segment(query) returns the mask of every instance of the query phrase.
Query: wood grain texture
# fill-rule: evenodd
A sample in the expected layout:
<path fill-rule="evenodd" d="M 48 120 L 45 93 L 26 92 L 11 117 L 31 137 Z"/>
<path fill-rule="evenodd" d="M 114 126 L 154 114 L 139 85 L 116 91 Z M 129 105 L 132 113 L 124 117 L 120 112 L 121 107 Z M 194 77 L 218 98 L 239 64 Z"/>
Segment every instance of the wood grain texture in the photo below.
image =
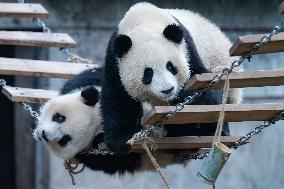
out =
<path fill-rule="evenodd" d="M 284 2 L 283 0 L 279 7 L 279 12 L 280 14 L 284 14 Z"/>
<path fill-rule="evenodd" d="M 231 56 L 238 56 L 247 54 L 251 49 L 254 44 L 258 43 L 265 34 L 258 34 L 256 35 L 252 35 L 242 36 L 238 38 L 238 39 L 229 50 Z M 270 41 L 265 44 L 264 44 L 257 50 L 256 54 L 261 54 L 279 52 L 283 52 L 284 50 L 284 32 L 280 32 L 272 37 Z"/>
<path fill-rule="evenodd" d="M 207 148 L 211 148 L 214 136 L 185 136 L 183 137 L 169 137 L 157 138 L 153 138 L 154 142 L 158 145 L 158 149 L 160 150 L 169 149 L 190 149 Z M 222 136 L 221 138 L 221 142 L 227 145 L 229 145 L 237 140 L 241 137 L 237 136 Z M 136 143 L 137 144 L 133 144 L 131 149 L 134 150 L 143 150 L 142 146 L 141 145 Z"/>
<path fill-rule="evenodd" d="M 2 93 L 9 99 L 13 102 L 19 102 L 38 103 L 43 103 L 49 100 L 49 99 L 57 96 L 58 92 L 53 90 L 32 89 L 28 88 L 12 87 L 6 86 L 2 88 Z"/>
<path fill-rule="evenodd" d="M 284 70 L 264 70 L 262 71 L 248 71 L 244 72 L 232 73 L 229 78 L 230 78 L 230 87 L 233 88 L 255 87 L 270 86 L 275 86 L 284 85 Z M 216 74 L 217 73 L 205 73 L 203 74 L 198 74 L 196 75 L 185 84 L 185 89 L 191 91 L 197 90 L 205 87 L 213 78 Z M 222 80 L 222 81 L 212 86 L 212 88 L 223 88 L 224 84 L 224 80 Z"/>
<path fill-rule="evenodd" d="M 71 48 L 72 48 L 76 47 L 76 43 L 68 34 L 64 33 L 51 33 L 33 32 L 13 31 L 0 31 L 0 44 L 3 45 L 9 45 L 26 46 L 47 47 Z"/>
<path fill-rule="evenodd" d="M 263 121 L 272 119 L 275 115 L 284 109 L 284 103 L 279 103 L 277 104 L 227 104 L 225 107 L 225 121 L 228 122 L 254 121 Z M 175 124 L 198 123 L 212 123 L 217 122 L 219 117 L 219 113 L 221 109 L 221 105 L 187 105 L 184 109 L 179 112 L 177 112 L 175 116 L 171 119 L 165 120 L 164 124 Z M 176 108 L 173 106 L 155 106 L 155 108 L 148 112 L 142 119 L 142 125 L 150 125 L 155 123 L 166 113 Z"/>
<path fill-rule="evenodd" d="M 3 75 L 29 76 L 36 77 L 43 77 L 66 78 L 71 78 L 76 75 L 80 73 L 81 71 L 92 68 L 98 67 L 97 65 L 93 64 L 72 63 L 62 62 L 45 61 L 39 60 L 29 60 L 25 59 L 7 58 L 1 58 L 0 56 L 0 74 Z"/>
<path fill-rule="evenodd" d="M 24 17 L 29 18 L 48 18 L 48 12 L 42 5 L 33 3 L 0 3 L 0 17 L 15 17 L 20 18 Z"/>

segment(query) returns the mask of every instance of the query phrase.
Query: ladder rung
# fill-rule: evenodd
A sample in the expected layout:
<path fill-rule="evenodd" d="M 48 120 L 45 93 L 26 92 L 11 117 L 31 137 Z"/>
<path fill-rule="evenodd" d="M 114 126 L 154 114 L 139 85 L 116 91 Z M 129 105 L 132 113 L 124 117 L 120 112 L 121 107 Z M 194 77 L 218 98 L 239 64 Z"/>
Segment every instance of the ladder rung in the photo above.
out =
<path fill-rule="evenodd" d="M 213 145 L 212 144 L 214 136 L 185 136 L 183 137 L 171 137 L 157 138 L 153 138 L 153 141 L 158 145 L 158 149 L 160 150 L 169 149 L 192 149 L 205 148 L 209 148 Z M 221 142 L 227 145 L 229 145 L 232 143 L 237 141 L 241 137 L 237 136 L 222 136 L 221 138 Z M 132 145 L 132 151 L 143 150 L 143 147 L 139 144 L 137 143 Z"/>
<path fill-rule="evenodd" d="M 238 56 L 247 54 L 251 49 L 254 44 L 258 43 L 265 34 L 259 34 L 255 35 L 240 36 L 238 39 L 230 49 L 229 51 L 231 56 Z M 261 54 L 279 52 L 283 52 L 284 50 L 284 32 L 280 32 L 272 37 L 270 41 L 265 44 L 264 44 L 257 50 L 256 54 Z"/>
<path fill-rule="evenodd" d="M 263 70 L 259 71 L 248 71 L 244 72 L 232 73 L 230 76 L 230 87 L 233 88 L 255 87 L 270 86 L 275 86 L 284 85 L 284 70 Z M 198 74 L 196 75 L 185 84 L 185 89 L 187 89 L 191 91 L 197 90 L 205 87 L 213 78 L 216 74 L 217 73 L 206 73 L 202 74 Z M 224 78 L 222 81 L 217 83 L 212 86 L 212 88 L 223 88 L 224 86 Z"/>
<path fill-rule="evenodd" d="M 280 14 L 284 14 L 284 2 L 283 0 L 279 7 L 279 12 Z"/>
<path fill-rule="evenodd" d="M 254 121 L 263 121 L 272 119 L 276 114 L 284 110 L 284 103 L 279 103 L 277 104 L 229 104 L 225 105 L 225 121 L 228 122 Z M 186 105 L 184 109 L 178 112 L 170 119 L 164 121 L 165 124 L 176 124 L 199 123 L 212 123 L 217 122 L 219 117 L 219 113 L 221 110 L 221 105 Z M 147 113 L 142 119 L 142 125 L 151 125 L 156 123 L 166 113 L 170 111 L 175 109 L 175 106 L 157 106 Z"/>
<path fill-rule="evenodd" d="M 46 61 L 38 60 L 16 59 L 17 58 L 1 58 L 0 56 L 0 74 L 3 75 L 11 75 L 24 76 L 43 77 L 66 78 L 71 78 L 75 75 L 79 74 L 80 72 L 89 68 L 94 68 L 99 66 L 92 64 L 71 63 L 61 62 Z"/>
<path fill-rule="evenodd" d="M 6 86 L 2 88 L 2 93 L 9 99 L 14 102 L 19 102 L 38 103 L 43 103 L 50 99 L 51 98 L 57 96 L 58 92 L 53 90 L 34 89 L 29 88 L 25 88 L 15 87 Z"/>
<path fill-rule="evenodd" d="M 24 17 L 29 18 L 48 18 L 48 13 L 46 9 L 40 4 L 30 3 L 0 3 L 0 16 L 5 17 L 16 17 L 20 18 Z"/>
<path fill-rule="evenodd" d="M 0 44 L 3 45 L 10 45 L 27 46 L 48 47 L 70 48 L 74 48 L 76 45 L 76 43 L 68 34 L 64 33 L 51 33 L 33 32 L 13 31 L 0 31 Z"/>

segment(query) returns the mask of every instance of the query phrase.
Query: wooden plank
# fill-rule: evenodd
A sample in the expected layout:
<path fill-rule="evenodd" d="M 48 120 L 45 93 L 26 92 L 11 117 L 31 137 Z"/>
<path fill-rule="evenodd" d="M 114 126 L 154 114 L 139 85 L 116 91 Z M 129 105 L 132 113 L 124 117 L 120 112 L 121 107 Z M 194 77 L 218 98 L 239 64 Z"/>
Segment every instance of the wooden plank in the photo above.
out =
<path fill-rule="evenodd" d="M 97 65 L 93 64 L 72 63 L 60 62 L 47 61 L 37 60 L 17 59 L 15 58 L 1 58 L 0 56 L 0 75 L 13 75 L 22 76 L 43 77 L 66 78 L 71 78 L 76 75 L 80 73 L 81 71 L 92 68 L 98 67 Z"/>
<path fill-rule="evenodd" d="M 230 76 L 230 87 L 233 88 L 255 87 L 270 86 L 275 86 L 284 85 L 284 70 L 263 70 L 259 71 L 248 71 L 244 72 L 232 73 Z M 205 87 L 212 79 L 216 74 L 217 73 L 205 73 L 203 74 L 198 74 L 196 75 L 185 84 L 185 89 L 192 91 L 200 89 Z M 224 80 L 222 80 L 222 81 L 212 86 L 212 88 L 223 88 L 224 84 Z"/>
<path fill-rule="evenodd" d="M 254 44 L 258 43 L 265 34 L 258 34 L 256 35 L 252 35 L 242 36 L 238 38 L 238 39 L 229 50 L 231 56 L 238 56 L 247 54 L 251 49 Z M 272 37 L 270 41 L 265 44 L 264 44 L 257 50 L 256 54 L 261 54 L 279 52 L 283 52 L 284 50 L 284 32 L 280 32 Z"/>
<path fill-rule="evenodd" d="M 51 33 L 33 32 L 13 31 L 0 31 L 0 44 L 3 45 L 9 45 L 26 46 L 47 47 L 71 48 L 74 48 L 76 45 L 76 43 L 68 34 L 64 33 Z"/>
<path fill-rule="evenodd" d="M 279 12 L 280 14 L 284 14 L 284 2 L 283 0 L 279 7 Z"/>
<path fill-rule="evenodd" d="M 184 136 L 182 137 L 169 137 L 157 138 L 153 138 L 153 141 L 158 145 L 158 149 L 160 150 L 171 149 L 190 149 L 207 148 L 211 148 L 214 136 Z M 222 136 L 221 138 L 221 142 L 227 145 L 229 145 L 232 143 L 237 141 L 240 137 L 238 136 Z M 143 149 L 141 145 L 136 143 L 137 144 L 133 144 L 131 149 L 134 151 L 139 150 L 143 150 Z"/>
<path fill-rule="evenodd" d="M 48 12 L 41 4 L 29 3 L 0 3 L 0 16 L 3 17 L 16 17 L 20 18 L 24 17 L 29 18 L 48 18 Z"/>
<path fill-rule="evenodd" d="M 28 88 L 12 87 L 6 86 L 2 88 L 2 93 L 13 102 L 19 102 L 38 103 L 43 103 L 49 100 L 50 98 L 55 97 L 57 96 L 58 92 L 53 90 L 32 89 Z"/>
<path fill-rule="evenodd" d="M 284 110 L 284 103 L 279 103 L 277 104 L 227 104 L 225 107 L 225 121 L 228 122 L 254 121 L 263 121 L 272 119 L 276 114 Z M 219 113 L 221 109 L 221 105 L 187 105 L 184 109 L 179 112 L 177 112 L 175 116 L 171 119 L 165 120 L 164 124 L 175 124 L 198 123 L 210 123 L 217 122 L 219 117 Z M 142 125 L 150 125 L 155 123 L 166 113 L 176 108 L 173 106 L 157 106 L 150 111 L 142 118 Z"/>

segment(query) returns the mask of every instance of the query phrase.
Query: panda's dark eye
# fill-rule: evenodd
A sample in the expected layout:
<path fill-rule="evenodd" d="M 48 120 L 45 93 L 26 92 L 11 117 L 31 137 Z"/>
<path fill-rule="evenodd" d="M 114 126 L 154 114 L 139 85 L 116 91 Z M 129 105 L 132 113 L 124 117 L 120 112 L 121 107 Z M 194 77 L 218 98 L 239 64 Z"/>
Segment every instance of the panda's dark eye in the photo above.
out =
<path fill-rule="evenodd" d="M 153 75 L 153 69 L 151 68 L 145 68 L 144 73 L 142 80 L 143 84 L 147 85 L 151 83 Z"/>
<path fill-rule="evenodd" d="M 169 61 L 169 63 L 168 61 L 166 67 L 168 71 L 172 73 L 174 75 L 176 75 L 178 72 L 177 68 Z"/>
<path fill-rule="evenodd" d="M 66 118 L 64 118 L 66 117 L 58 113 L 57 113 L 53 115 L 52 120 L 53 121 L 61 124 L 62 123 L 64 122 Z"/>

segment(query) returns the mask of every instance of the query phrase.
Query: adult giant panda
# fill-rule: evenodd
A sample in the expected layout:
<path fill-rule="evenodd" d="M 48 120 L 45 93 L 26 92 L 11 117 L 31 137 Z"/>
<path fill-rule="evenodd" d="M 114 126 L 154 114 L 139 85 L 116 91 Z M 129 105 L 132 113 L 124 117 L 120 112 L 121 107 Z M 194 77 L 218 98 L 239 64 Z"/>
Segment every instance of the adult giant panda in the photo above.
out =
<path fill-rule="evenodd" d="M 102 111 L 105 136 L 105 141 L 110 149 L 117 153 L 125 153 L 129 151 L 130 147 L 126 143 L 135 133 L 142 129 L 141 123 L 142 111 L 142 102 L 149 102 L 152 106 L 159 105 L 172 105 L 183 101 L 190 93 L 182 90 L 187 80 L 196 74 L 211 72 L 216 72 L 228 66 L 234 60 L 229 55 L 230 42 L 217 26 L 198 14 L 187 10 L 171 9 L 161 9 L 149 3 L 137 3 L 131 7 L 120 22 L 116 30 L 113 34 L 109 42 L 106 54 L 105 65 L 105 71 L 102 92 Z M 189 126 L 171 125 L 166 127 L 169 136 L 198 135 L 214 135 L 216 124 L 192 124 Z M 195 104 L 221 104 L 222 90 L 217 90 L 209 89 L 192 103 Z M 240 101 L 240 93 L 234 90 L 230 95 L 229 103 L 235 103 Z M 229 135 L 229 128 L 225 123 L 223 135 Z"/>
<path fill-rule="evenodd" d="M 135 153 L 107 155 L 97 155 L 91 152 L 95 149 L 99 149 L 99 146 L 104 143 L 104 134 L 102 131 L 101 117 L 99 96 L 100 96 L 101 81 L 103 70 L 99 69 L 95 71 L 91 70 L 84 71 L 72 79 L 66 82 L 60 91 L 60 95 L 51 99 L 42 106 L 40 113 L 38 124 L 34 130 L 33 135 L 36 140 L 42 141 L 44 145 L 48 147 L 53 153 L 64 160 L 74 159 L 94 170 L 98 171 L 102 171 L 108 174 L 113 174 L 117 173 L 122 174 L 127 172 L 132 173 L 145 170 L 153 170 L 153 167 L 149 159 L 145 154 L 139 153 Z M 175 163 L 187 163 L 177 159 L 177 157 L 170 153 L 164 152 L 160 152 L 158 162 L 163 167 Z M 163 134 L 161 129 L 161 132 L 156 134 Z M 148 108 L 145 104 L 144 109 Z M 152 155 L 157 156 L 156 152 Z"/>

